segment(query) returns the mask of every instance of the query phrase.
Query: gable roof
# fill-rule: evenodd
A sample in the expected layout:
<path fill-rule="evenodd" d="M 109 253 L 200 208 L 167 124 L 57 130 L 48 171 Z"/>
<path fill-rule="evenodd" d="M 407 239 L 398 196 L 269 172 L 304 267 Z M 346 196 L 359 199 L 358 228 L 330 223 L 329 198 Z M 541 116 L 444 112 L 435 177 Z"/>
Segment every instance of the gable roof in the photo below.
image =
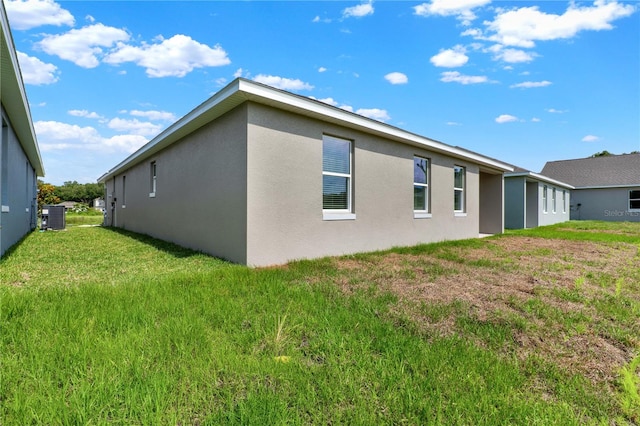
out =
<path fill-rule="evenodd" d="M 104 182 L 108 179 L 143 161 L 163 149 L 243 103 L 247 101 L 265 105 L 372 134 L 402 143 L 427 149 L 478 164 L 484 169 L 500 172 L 513 170 L 510 165 L 474 152 L 442 143 L 398 128 L 327 104 L 320 101 L 241 78 L 237 78 L 206 101 L 176 122 L 98 179 L 99 182 Z"/>
<path fill-rule="evenodd" d="M 37 175 L 44 176 L 44 170 L 24 86 L 16 52 L 12 37 L 4 3 L 0 0 L 0 102 L 22 147 Z"/>
<path fill-rule="evenodd" d="M 541 174 L 569 183 L 577 188 L 599 188 L 640 186 L 640 154 L 624 154 L 616 155 L 546 162 Z"/>

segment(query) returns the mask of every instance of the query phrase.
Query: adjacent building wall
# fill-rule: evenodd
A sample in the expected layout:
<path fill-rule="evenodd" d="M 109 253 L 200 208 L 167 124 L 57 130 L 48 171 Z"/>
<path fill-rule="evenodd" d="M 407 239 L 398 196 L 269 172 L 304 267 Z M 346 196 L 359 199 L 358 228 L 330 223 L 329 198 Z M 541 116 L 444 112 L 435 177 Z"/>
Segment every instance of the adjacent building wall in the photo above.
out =
<path fill-rule="evenodd" d="M 1 203 L 0 222 L 0 256 L 29 232 L 36 228 L 37 206 L 37 195 L 36 174 L 15 133 L 2 108 L 2 127 L 0 133 L 0 199 Z"/>
<path fill-rule="evenodd" d="M 538 226 L 543 226 L 563 222 L 570 220 L 570 191 L 553 185 L 540 182 L 538 185 L 538 204 L 539 208 L 538 219 Z M 543 195 L 545 184 L 548 189 L 548 199 L 547 212 L 544 211 L 543 199 Z M 554 212 L 553 205 L 553 201 L 552 196 L 554 187 L 556 190 L 556 207 Z M 562 198 L 563 189 L 565 191 L 566 197 L 566 207 L 563 207 Z"/>
<path fill-rule="evenodd" d="M 629 210 L 628 200 L 629 200 L 629 190 L 640 190 L 640 186 L 632 188 L 577 189 L 573 191 L 571 202 L 571 219 L 578 220 L 592 220 L 625 221 L 640 222 L 640 211 Z"/>
<path fill-rule="evenodd" d="M 246 134 L 247 106 L 240 106 L 143 162 L 107 181 L 107 210 L 106 225 L 112 225 L 172 242 L 239 263 L 246 263 Z M 156 162 L 156 193 L 151 197 L 151 162 Z"/>
<path fill-rule="evenodd" d="M 526 199 L 527 201 L 525 210 L 526 216 L 525 224 L 527 228 L 533 228 L 538 226 L 539 222 L 539 217 L 542 212 L 540 201 L 539 186 L 539 182 L 536 181 L 532 182 L 526 182 Z"/>
<path fill-rule="evenodd" d="M 479 230 L 479 170 L 477 165 L 425 150 L 338 126 L 255 104 L 249 104 L 248 148 L 247 263 L 251 265 L 265 265 L 282 263 L 288 260 L 359 252 L 438 241 L 478 237 Z M 353 212 L 356 216 L 355 220 L 323 221 L 322 200 L 322 134 L 353 140 L 353 170 Z M 413 209 L 413 155 L 429 158 L 431 165 L 430 193 L 431 199 L 431 217 L 415 219 Z M 453 209 L 453 165 L 466 166 L 466 214 L 455 216 Z M 502 187 L 500 183 L 496 197 L 502 198 Z M 501 229 L 503 215 L 499 213 L 497 220 Z"/>
<path fill-rule="evenodd" d="M 522 176 L 515 177 L 505 177 L 505 227 L 509 229 L 520 229 L 525 227 L 527 207 L 526 181 L 526 177 Z"/>

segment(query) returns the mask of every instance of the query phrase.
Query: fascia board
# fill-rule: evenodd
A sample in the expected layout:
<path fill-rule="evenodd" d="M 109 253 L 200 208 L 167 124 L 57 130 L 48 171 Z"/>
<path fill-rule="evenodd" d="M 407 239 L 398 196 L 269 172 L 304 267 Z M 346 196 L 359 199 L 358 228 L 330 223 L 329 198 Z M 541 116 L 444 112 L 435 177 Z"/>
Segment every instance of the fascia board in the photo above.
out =
<path fill-rule="evenodd" d="M 249 101 L 275 107 L 374 134 L 403 143 L 431 150 L 476 163 L 502 172 L 513 171 L 512 167 L 504 163 L 429 139 L 359 115 L 333 107 L 316 100 L 296 95 L 242 78 L 238 78 L 175 123 L 99 178 L 97 182 L 102 182 L 147 158 L 226 112 L 245 101 Z"/>
<path fill-rule="evenodd" d="M 563 187 L 569 189 L 577 189 L 573 186 L 568 184 L 548 177 L 534 172 L 516 172 L 510 173 L 505 174 L 505 178 L 514 177 L 527 177 L 547 183 Z"/>
<path fill-rule="evenodd" d="M 615 185 L 601 186 L 583 186 L 575 187 L 576 190 L 587 189 L 605 189 L 626 188 L 635 188 L 640 187 L 640 182 L 637 184 Z"/>
<path fill-rule="evenodd" d="M 4 4 L 0 2 L 0 24 L 1 28 L 0 55 L 2 59 L 0 77 L 0 97 L 2 104 L 21 145 L 35 171 L 38 176 L 44 176 L 44 168 L 32 120 L 29 106 L 16 53 Z"/>

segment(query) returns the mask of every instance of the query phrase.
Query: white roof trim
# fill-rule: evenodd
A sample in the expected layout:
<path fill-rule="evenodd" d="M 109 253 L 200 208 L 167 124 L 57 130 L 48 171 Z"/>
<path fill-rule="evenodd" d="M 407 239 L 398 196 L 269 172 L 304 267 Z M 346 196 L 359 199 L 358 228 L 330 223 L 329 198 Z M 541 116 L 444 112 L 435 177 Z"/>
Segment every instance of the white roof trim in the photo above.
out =
<path fill-rule="evenodd" d="M 403 143 L 432 150 L 475 163 L 500 172 L 514 170 L 510 165 L 463 149 L 432 140 L 368 118 L 337 108 L 316 100 L 277 89 L 241 78 L 237 78 L 206 101 L 165 130 L 141 148 L 99 178 L 98 182 L 103 182 L 113 176 L 142 161 L 238 105 L 246 101 L 250 101 L 335 123 L 340 125 L 375 134 Z"/>
<path fill-rule="evenodd" d="M 538 180 L 544 182 L 563 187 L 570 189 L 576 189 L 574 186 L 548 177 L 534 172 L 526 171 L 528 172 L 520 172 L 506 173 L 504 178 L 513 177 L 530 177 Z"/>
<path fill-rule="evenodd" d="M 605 189 L 626 188 L 640 188 L 640 183 L 636 184 L 615 185 L 601 186 L 585 186 L 575 187 L 575 189 Z"/>

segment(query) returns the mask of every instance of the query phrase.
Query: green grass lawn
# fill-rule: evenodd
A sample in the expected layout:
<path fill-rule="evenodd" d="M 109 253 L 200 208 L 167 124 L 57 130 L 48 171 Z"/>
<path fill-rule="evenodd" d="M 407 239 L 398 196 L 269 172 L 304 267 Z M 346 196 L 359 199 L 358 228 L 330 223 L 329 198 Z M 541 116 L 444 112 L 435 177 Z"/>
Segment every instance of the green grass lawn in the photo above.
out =
<path fill-rule="evenodd" d="M 360 270 L 344 269 L 339 262 L 368 261 L 386 256 L 406 257 L 407 270 L 400 273 L 410 277 L 415 269 L 409 258 L 418 252 L 485 272 L 514 266 L 511 259 L 476 262 L 459 255 L 460 250 L 483 250 L 498 239 L 512 238 L 516 231 L 502 237 L 437 244 L 373 254 L 295 262 L 278 268 L 248 269 L 137 234 L 100 227 L 71 227 L 65 231 L 33 232 L 0 261 L 0 421 L 1 425 L 46 424 L 364 424 L 493 424 L 637 424 L 640 420 L 638 390 L 640 364 L 638 340 L 633 338 L 640 313 L 640 286 L 626 283 L 615 298 L 614 284 L 640 278 L 632 267 L 612 277 L 611 297 L 602 307 L 620 323 L 608 322 L 607 331 L 631 354 L 612 382 L 594 382 L 533 351 L 524 357 L 516 354 L 515 335 L 540 332 L 533 322 L 569 322 L 576 327 L 585 318 L 563 317 L 561 312 L 534 304 L 517 307 L 535 310 L 535 316 L 502 316 L 498 320 L 472 317 L 464 303 L 420 305 L 430 319 L 455 316 L 455 332 L 446 334 L 427 329 L 402 312 L 400 298 Z M 519 232 L 532 238 L 579 238 L 601 244 L 637 244 L 640 262 L 640 225 L 572 223 Z M 584 293 L 571 296 L 595 304 L 601 296 Z M 433 268 L 433 275 L 449 273 Z M 345 284 L 354 291 L 342 291 Z"/>

